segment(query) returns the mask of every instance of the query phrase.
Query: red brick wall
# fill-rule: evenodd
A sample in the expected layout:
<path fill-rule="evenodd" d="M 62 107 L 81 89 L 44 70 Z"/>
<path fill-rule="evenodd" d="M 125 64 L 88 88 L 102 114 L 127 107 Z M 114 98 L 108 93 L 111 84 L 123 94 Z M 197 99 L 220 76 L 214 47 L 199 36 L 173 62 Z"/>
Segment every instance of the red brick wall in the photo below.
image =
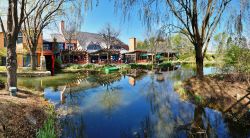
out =
<path fill-rule="evenodd" d="M 0 49 L 4 47 L 4 36 L 3 32 L 0 32 Z"/>
<path fill-rule="evenodd" d="M 41 49 L 43 46 L 43 38 L 41 34 L 39 38 L 38 37 L 38 41 L 37 52 L 35 53 L 41 53 Z M 25 37 L 23 34 L 23 44 L 24 48 L 27 48 L 27 42 Z"/>

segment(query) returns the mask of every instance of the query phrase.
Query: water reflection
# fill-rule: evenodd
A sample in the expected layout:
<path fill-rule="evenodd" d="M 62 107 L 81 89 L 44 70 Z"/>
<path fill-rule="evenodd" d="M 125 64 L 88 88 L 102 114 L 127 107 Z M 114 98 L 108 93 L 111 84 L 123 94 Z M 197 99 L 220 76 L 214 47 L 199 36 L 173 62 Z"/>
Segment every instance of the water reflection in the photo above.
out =
<path fill-rule="evenodd" d="M 131 86 L 135 86 L 136 82 L 135 78 L 133 77 L 129 77 L 129 83 Z"/>
<path fill-rule="evenodd" d="M 180 100 L 178 94 L 174 91 L 173 84 L 177 81 L 183 80 L 194 75 L 193 69 L 178 69 L 170 72 L 163 72 L 158 74 L 152 73 L 145 73 L 141 75 L 131 76 L 124 76 L 120 74 L 107 74 L 103 75 L 98 73 L 80 74 L 64 77 L 57 77 L 65 83 L 60 82 L 54 83 L 50 81 L 53 85 L 49 85 L 47 81 L 39 81 L 39 85 L 45 92 L 45 97 L 57 104 L 57 108 L 60 112 L 61 116 L 60 121 L 62 129 L 62 138 L 74 137 L 109 138 L 127 137 L 154 138 L 179 137 L 250 137 L 249 130 L 244 133 L 238 129 L 231 129 L 230 124 L 225 121 L 221 113 L 211 109 Z M 205 68 L 205 74 L 211 73 L 215 70 L 212 68 Z"/>
<path fill-rule="evenodd" d="M 103 76 L 99 78 L 92 77 L 89 81 L 100 83 L 98 86 L 83 90 L 81 92 L 71 93 L 75 98 L 71 99 L 67 95 L 64 107 L 68 107 L 64 110 L 69 110 L 70 116 L 66 118 L 62 119 L 61 123 L 68 122 L 62 128 L 68 133 L 60 137 L 75 137 L 84 135 L 74 131 L 76 129 L 83 129 L 85 136 L 94 138 L 105 137 L 134 137 L 155 138 L 178 137 L 230 137 L 233 133 L 238 135 L 235 136 L 246 136 L 246 134 L 242 134 L 240 130 L 231 130 L 225 121 L 221 113 L 214 110 L 180 100 L 178 94 L 174 93 L 173 84 L 177 81 L 182 80 L 194 75 L 192 70 L 179 69 L 171 72 L 164 72 L 161 74 L 148 73 L 139 77 L 122 77 L 122 75 L 106 76 L 110 78 L 108 79 Z M 76 121 L 80 119 L 78 118 L 82 118 L 82 124 Z M 106 82 L 111 78 L 115 78 L 114 81 Z M 159 81 L 159 76 L 162 77 L 161 81 Z M 69 122 L 75 125 L 68 125 Z"/>

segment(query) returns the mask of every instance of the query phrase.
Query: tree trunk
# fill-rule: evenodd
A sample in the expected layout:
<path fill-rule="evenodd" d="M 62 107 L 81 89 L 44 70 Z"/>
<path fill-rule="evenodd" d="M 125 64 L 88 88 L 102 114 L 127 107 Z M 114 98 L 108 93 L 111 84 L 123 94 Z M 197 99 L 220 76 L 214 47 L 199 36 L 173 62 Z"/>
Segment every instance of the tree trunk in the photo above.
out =
<path fill-rule="evenodd" d="M 202 46 L 201 45 L 197 45 L 195 46 L 195 50 L 196 64 L 196 77 L 200 78 L 198 79 L 203 79 L 204 75 L 203 70 L 203 64 L 204 60 L 202 52 Z"/>
<path fill-rule="evenodd" d="M 156 57 L 155 53 L 152 53 L 152 62 L 151 60 L 152 64 L 151 70 L 153 71 L 154 67 L 154 54 Z"/>
<path fill-rule="evenodd" d="M 35 52 L 33 53 L 32 51 L 30 55 L 31 55 L 31 68 L 33 71 L 36 70 L 37 64 L 37 57 Z"/>
<path fill-rule="evenodd" d="M 7 60 L 6 64 L 7 74 L 7 89 L 9 89 L 11 87 L 17 87 L 17 63 L 16 46 L 16 42 L 14 38 L 9 34 L 7 36 Z"/>

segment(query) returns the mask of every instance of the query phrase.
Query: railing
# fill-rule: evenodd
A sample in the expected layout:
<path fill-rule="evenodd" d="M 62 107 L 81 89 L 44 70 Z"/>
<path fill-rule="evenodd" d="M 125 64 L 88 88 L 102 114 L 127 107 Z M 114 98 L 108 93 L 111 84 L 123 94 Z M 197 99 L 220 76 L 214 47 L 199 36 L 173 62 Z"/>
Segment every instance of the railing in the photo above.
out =
<path fill-rule="evenodd" d="M 229 114 L 234 118 L 239 120 L 246 112 L 248 112 L 248 105 L 250 105 L 250 87 L 246 90 L 247 92 L 247 94 L 243 96 L 243 97 L 238 100 L 223 112 L 225 114 Z M 242 107 L 238 107 L 234 113 L 233 111 L 234 107 L 238 106 L 236 105 L 240 105 Z M 242 105 L 242 101 L 245 99 L 249 100 L 247 101 L 249 102 L 247 102 Z M 245 107 L 247 110 L 244 110 Z"/>

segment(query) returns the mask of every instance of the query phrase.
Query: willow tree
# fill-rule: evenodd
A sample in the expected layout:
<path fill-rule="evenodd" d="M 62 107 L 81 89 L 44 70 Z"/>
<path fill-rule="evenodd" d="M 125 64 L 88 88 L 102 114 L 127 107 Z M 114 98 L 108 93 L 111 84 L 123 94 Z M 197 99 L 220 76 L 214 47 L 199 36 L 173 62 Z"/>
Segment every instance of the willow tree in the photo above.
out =
<path fill-rule="evenodd" d="M 35 9 L 33 13 L 28 16 L 27 14 L 26 7 L 25 9 L 25 14 L 27 17 L 24 21 L 23 27 L 22 31 L 26 39 L 27 46 L 29 50 L 31 57 L 31 66 L 32 70 L 36 70 L 37 63 L 36 65 L 37 57 L 36 52 L 38 44 L 39 38 L 40 38 L 45 27 L 47 26 L 54 21 L 60 14 L 61 9 L 60 9 L 65 0 L 36 0 L 36 3 L 38 3 L 38 5 Z M 25 5 L 27 6 L 25 7 L 29 6 L 31 5 Z"/>
<path fill-rule="evenodd" d="M 37 7 L 37 3 L 35 3 L 27 10 L 27 14 L 25 16 L 25 7 L 27 3 L 28 5 L 28 0 L 8 0 L 7 13 L 7 27 L 6 29 L 3 25 L 3 22 L 1 17 L 0 15 L 0 19 L 2 30 L 3 32 L 6 37 L 7 55 L 7 60 L 6 64 L 7 72 L 7 88 L 12 87 L 17 87 L 17 74 L 16 76 L 17 68 L 17 62 L 16 47 L 16 43 L 18 35 L 18 34 L 25 19 L 34 11 L 35 7 Z"/>
<path fill-rule="evenodd" d="M 132 0 L 115 0 L 115 7 L 118 7 L 116 11 L 121 11 L 125 16 L 123 17 L 130 17 L 134 13 L 133 9 L 137 9 L 139 6 L 139 11 L 142 21 L 150 28 L 152 24 L 160 23 L 173 32 L 179 32 L 185 35 L 193 45 L 195 50 L 196 64 L 197 77 L 202 79 L 204 75 L 203 70 L 203 64 L 204 58 L 212 36 L 216 29 L 218 25 L 225 10 L 231 1 L 232 0 Z"/>

